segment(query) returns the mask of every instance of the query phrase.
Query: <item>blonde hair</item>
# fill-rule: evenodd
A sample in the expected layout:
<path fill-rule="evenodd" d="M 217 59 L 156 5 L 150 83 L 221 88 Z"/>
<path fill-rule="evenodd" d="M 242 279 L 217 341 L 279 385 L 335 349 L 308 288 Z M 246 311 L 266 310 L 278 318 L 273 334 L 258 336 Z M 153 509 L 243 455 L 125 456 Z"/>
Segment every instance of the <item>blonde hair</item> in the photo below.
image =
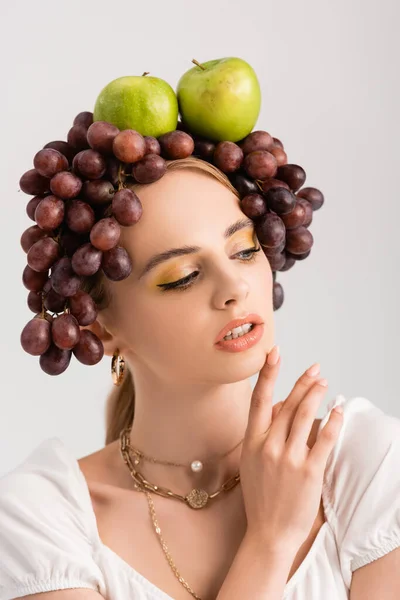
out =
<path fill-rule="evenodd" d="M 106 434 L 105 441 L 106 445 L 118 439 L 120 433 L 122 429 L 131 425 L 134 417 L 135 397 L 135 391 L 132 373 L 126 364 L 125 375 L 121 385 L 113 387 L 106 400 L 105 415 Z M 226 175 L 213 165 L 201 159 L 191 156 L 183 159 L 167 161 L 167 171 L 177 170 L 187 168 L 195 168 L 208 173 L 213 176 L 239 198 L 239 194 Z M 85 279 L 82 289 L 90 294 L 95 302 L 99 310 L 106 308 L 110 300 L 104 280 L 104 276 L 101 270 L 93 276 Z M 138 190 L 143 186 L 139 184 L 132 184 L 128 186 L 133 190 Z"/>

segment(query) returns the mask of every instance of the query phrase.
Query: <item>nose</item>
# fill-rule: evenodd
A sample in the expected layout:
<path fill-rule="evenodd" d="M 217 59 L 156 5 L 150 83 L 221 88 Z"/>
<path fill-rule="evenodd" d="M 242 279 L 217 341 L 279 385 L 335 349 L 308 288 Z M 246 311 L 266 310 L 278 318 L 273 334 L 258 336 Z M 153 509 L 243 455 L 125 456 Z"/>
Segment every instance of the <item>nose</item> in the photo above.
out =
<path fill-rule="evenodd" d="M 249 293 L 250 287 L 248 283 L 232 264 L 232 268 L 221 268 L 216 273 L 216 281 L 213 299 L 214 306 L 219 309 L 223 309 L 228 304 L 236 303 L 239 305 L 244 304 Z"/>

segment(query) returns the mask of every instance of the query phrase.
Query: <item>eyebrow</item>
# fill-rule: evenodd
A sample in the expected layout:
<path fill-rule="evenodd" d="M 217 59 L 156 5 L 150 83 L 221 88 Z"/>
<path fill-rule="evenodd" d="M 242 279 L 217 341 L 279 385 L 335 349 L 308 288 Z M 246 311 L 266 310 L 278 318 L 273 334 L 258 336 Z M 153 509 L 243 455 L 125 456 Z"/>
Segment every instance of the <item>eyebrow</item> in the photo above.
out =
<path fill-rule="evenodd" d="M 200 246 L 188 246 L 186 245 L 178 248 L 172 248 L 152 256 L 148 261 L 140 274 L 139 279 L 140 279 L 152 269 L 158 265 L 174 257 L 197 253 L 202 250 Z M 223 238 L 227 239 L 241 229 L 249 227 L 254 227 L 254 223 L 252 219 L 248 218 L 242 218 L 226 228 L 223 234 Z"/>

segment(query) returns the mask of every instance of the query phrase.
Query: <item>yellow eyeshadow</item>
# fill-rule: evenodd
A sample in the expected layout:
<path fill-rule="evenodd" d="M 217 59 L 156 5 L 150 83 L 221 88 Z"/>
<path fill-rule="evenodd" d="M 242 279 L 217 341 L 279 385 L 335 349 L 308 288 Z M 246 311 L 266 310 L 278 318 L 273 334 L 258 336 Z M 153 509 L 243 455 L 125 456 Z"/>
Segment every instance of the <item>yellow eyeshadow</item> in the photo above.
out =
<path fill-rule="evenodd" d="M 163 271 L 155 276 L 155 280 L 152 285 L 156 287 L 161 284 L 168 284 L 183 278 L 191 274 L 195 270 L 195 266 L 182 267 L 182 263 L 185 261 L 190 260 L 190 256 L 182 257 L 171 264 L 171 260 Z M 249 229 L 241 232 L 241 234 L 229 250 L 229 254 L 235 254 L 248 249 L 256 245 L 258 245 L 256 235 L 254 230 Z"/>
<path fill-rule="evenodd" d="M 174 265 L 168 265 L 170 267 L 157 276 L 155 283 L 154 281 L 155 286 L 164 283 L 170 283 L 187 276 L 193 272 L 194 268 L 192 267 L 183 268 L 179 266 L 179 263 L 175 263 Z"/>

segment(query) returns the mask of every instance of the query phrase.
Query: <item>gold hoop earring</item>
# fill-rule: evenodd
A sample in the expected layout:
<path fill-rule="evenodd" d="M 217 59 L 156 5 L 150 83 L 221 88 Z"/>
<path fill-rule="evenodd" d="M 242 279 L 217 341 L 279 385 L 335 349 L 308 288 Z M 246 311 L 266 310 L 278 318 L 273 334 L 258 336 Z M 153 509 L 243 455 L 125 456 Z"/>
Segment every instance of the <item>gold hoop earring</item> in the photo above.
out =
<path fill-rule="evenodd" d="M 124 377 L 125 367 L 125 361 L 122 355 L 120 355 L 118 349 L 114 353 L 112 358 L 111 367 L 111 372 L 114 385 L 119 386 L 121 385 Z"/>

